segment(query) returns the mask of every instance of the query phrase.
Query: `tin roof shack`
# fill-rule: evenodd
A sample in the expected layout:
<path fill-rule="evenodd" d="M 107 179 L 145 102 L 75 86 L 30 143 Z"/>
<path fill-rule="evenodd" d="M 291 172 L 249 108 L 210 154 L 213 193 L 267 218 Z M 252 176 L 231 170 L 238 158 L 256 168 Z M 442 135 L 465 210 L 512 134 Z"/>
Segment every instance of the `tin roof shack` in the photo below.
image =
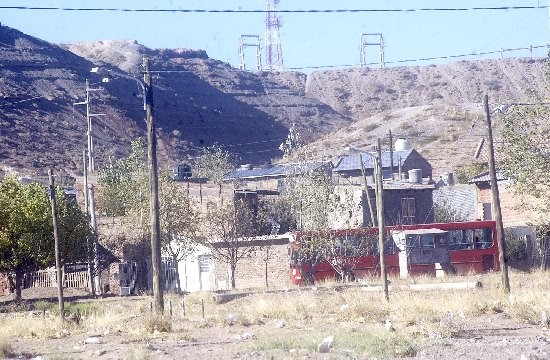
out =
<path fill-rule="evenodd" d="M 302 174 L 312 171 L 325 173 L 327 177 L 330 177 L 333 166 L 330 161 L 314 161 L 303 163 L 269 164 L 264 164 L 257 167 L 253 167 L 249 164 L 243 165 L 239 168 L 225 175 L 223 179 L 226 182 L 234 182 L 234 189 L 243 190 L 255 191 L 259 194 L 268 195 L 277 195 L 284 191 L 284 179 Z"/>
<path fill-rule="evenodd" d="M 415 150 L 410 148 L 401 149 L 397 149 L 391 153 L 387 151 L 382 152 L 382 171 L 384 179 L 406 179 L 417 174 L 414 170 L 418 170 L 422 176 L 432 178 L 432 168 L 428 161 L 424 158 Z M 361 158 L 363 163 L 366 177 L 368 182 L 373 182 L 374 176 L 375 161 L 376 153 L 372 152 L 359 152 L 352 154 L 343 156 L 339 160 L 333 170 L 333 174 L 337 176 L 333 180 L 335 184 L 351 183 L 352 184 L 359 184 L 363 183 L 363 176 L 361 166 Z"/>

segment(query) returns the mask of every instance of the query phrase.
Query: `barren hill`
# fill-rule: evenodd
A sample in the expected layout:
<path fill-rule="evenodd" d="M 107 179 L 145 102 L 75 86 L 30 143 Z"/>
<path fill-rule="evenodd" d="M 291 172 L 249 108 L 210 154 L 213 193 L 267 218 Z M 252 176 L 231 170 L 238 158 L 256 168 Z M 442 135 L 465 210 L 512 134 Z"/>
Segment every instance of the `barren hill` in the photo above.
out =
<path fill-rule="evenodd" d="M 481 114 L 481 98 L 487 91 L 492 104 L 534 101 L 546 97 L 544 60 L 538 59 L 512 59 L 456 62 L 444 65 L 376 69 L 368 68 L 322 71 L 306 74 L 294 72 L 251 72 L 234 69 L 230 65 L 211 58 L 202 50 L 176 49 L 149 49 L 131 40 L 113 40 L 57 46 L 26 35 L 3 25 L 0 29 L 0 109 L 0 142 L 0 165 L 40 171 L 52 165 L 77 175 L 82 169 L 81 159 L 86 137 L 85 108 L 72 103 L 84 101 L 86 78 L 92 83 L 99 83 L 101 78 L 88 70 L 97 65 L 140 77 L 139 65 L 143 56 L 150 58 L 154 85 L 155 119 L 159 133 L 160 166 L 166 168 L 197 154 L 201 148 L 218 143 L 239 156 L 244 163 L 276 160 L 281 154 L 278 147 L 287 135 L 289 126 L 295 123 L 317 157 L 331 158 L 343 152 L 346 147 L 370 148 L 377 137 L 385 137 L 390 129 L 396 137 L 407 137 L 433 163 L 435 172 L 449 171 L 461 163 L 468 162 L 483 131 L 481 124 L 472 130 L 471 125 Z M 115 158 L 127 153 L 131 140 L 144 135 L 144 127 L 141 89 L 132 79 L 114 77 L 109 83 L 93 85 L 104 89 L 92 92 L 92 112 L 106 115 L 93 118 L 96 149 L 96 163 L 102 167 L 110 157 Z"/>
<path fill-rule="evenodd" d="M 472 162 L 476 146 L 485 132 L 482 102 L 484 94 L 488 94 L 492 108 L 498 104 L 535 103 L 543 101 L 549 94 L 546 84 L 546 74 L 547 68 L 545 59 L 530 59 L 513 58 L 507 59 L 456 62 L 437 66 L 400 67 L 381 69 L 356 69 L 316 72 L 309 75 L 305 87 L 306 94 L 328 104 L 340 112 L 353 118 L 354 123 L 309 145 L 315 156 L 331 158 L 343 153 L 347 147 L 370 149 L 380 136 L 386 142 L 390 129 L 394 138 L 401 137 L 408 138 L 433 165 L 435 174 L 455 170 L 458 166 Z M 498 116 L 495 122 L 498 137 Z"/>
<path fill-rule="evenodd" d="M 0 161 L 3 165 L 18 169 L 43 170 L 50 166 L 64 169 L 71 173 L 78 173 L 82 167 L 81 160 L 86 138 L 85 107 L 72 105 L 85 99 L 85 79 L 90 79 L 91 84 L 102 81 L 100 77 L 90 73 L 91 68 L 98 65 L 130 70 L 139 77 L 139 63 L 144 54 L 150 59 L 154 77 L 155 120 L 159 131 L 160 166 L 166 168 L 196 154 L 198 149 L 218 143 L 234 153 L 244 162 L 260 162 L 280 156 L 279 144 L 286 138 L 290 124 L 297 123 L 309 141 L 351 122 L 349 118 L 338 113 L 325 104 L 303 96 L 293 85 L 302 74 L 256 74 L 235 70 L 227 64 L 209 58 L 204 51 L 173 49 L 150 50 L 132 41 L 107 41 L 98 43 L 57 46 L 26 35 L 16 30 L 3 26 L 0 30 L 0 59 L 2 107 L 0 138 L 3 144 Z M 141 91 L 136 82 L 127 78 L 118 78 L 104 84 L 99 83 L 91 87 L 102 87 L 102 91 L 94 91 L 91 95 L 92 113 L 104 113 L 105 117 L 93 117 L 96 154 L 96 163 L 102 167 L 110 157 L 119 157 L 128 152 L 131 140 L 144 135 L 144 125 Z M 86 55 L 88 59 L 74 53 Z"/>

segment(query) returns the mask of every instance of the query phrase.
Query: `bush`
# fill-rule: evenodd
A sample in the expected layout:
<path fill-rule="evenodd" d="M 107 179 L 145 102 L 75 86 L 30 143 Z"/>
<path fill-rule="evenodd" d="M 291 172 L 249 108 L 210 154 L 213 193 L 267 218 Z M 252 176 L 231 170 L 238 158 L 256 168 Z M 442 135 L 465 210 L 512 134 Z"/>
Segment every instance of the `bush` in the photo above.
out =
<path fill-rule="evenodd" d="M 511 230 L 506 230 L 505 235 L 506 257 L 510 260 L 515 261 L 519 261 L 527 259 L 527 249 L 525 241 L 520 237 L 514 234 Z"/>
<path fill-rule="evenodd" d="M 144 324 L 146 331 L 150 333 L 161 332 L 168 333 L 166 332 L 171 332 L 172 328 L 172 324 L 170 319 L 163 316 L 159 316 L 151 315 L 146 318 Z"/>

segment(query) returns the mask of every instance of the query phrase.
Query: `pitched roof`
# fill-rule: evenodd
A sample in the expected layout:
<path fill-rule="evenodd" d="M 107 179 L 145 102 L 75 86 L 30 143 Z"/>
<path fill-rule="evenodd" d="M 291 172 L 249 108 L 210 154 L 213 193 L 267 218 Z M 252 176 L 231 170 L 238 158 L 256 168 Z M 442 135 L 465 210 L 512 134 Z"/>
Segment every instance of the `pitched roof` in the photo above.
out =
<path fill-rule="evenodd" d="M 359 170 L 361 169 L 360 162 L 360 157 L 361 155 L 365 169 L 373 169 L 375 158 L 377 154 L 373 152 L 362 152 L 356 154 L 346 155 L 340 158 L 337 164 L 332 171 L 342 171 Z M 404 162 L 414 150 L 412 148 L 407 150 L 395 150 L 393 153 L 393 162 L 394 166 L 398 166 L 399 161 Z M 382 167 L 390 167 L 391 165 L 390 151 L 386 151 L 381 153 L 382 161 Z"/>
<path fill-rule="evenodd" d="M 253 179 L 275 177 L 287 176 L 291 174 L 297 174 L 319 169 L 325 166 L 333 167 L 331 161 L 315 161 L 317 162 L 299 163 L 277 164 L 267 167 L 250 168 L 244 167 L 239 168 L 228 173 L 224 176 L 223 180 L 226 181 L 240 179 Z"/>
<path fill-rule="evenodd" d="M 488 171 L 481 174 L 478 174 L 468 181 L 468 183 L 473 184 L 473 183 L 490 182 L 490 178 L 489 171 Z M 503 173 L 500 169 L 496 171 L 497 181 L 500 181 L 509 180 Z"/>

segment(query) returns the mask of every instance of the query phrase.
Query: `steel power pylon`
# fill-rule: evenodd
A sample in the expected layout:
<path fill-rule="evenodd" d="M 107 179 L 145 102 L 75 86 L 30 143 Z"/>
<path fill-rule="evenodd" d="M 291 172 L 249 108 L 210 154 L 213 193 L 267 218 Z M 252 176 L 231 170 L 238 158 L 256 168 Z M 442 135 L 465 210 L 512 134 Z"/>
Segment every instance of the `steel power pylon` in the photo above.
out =
<path fill-rule="evenodd" d="M 240 35 L 239 40 L 239 70 L 246 70 L 245 57 L 245 48 L 252 47 L 256 49 L 256 70 L 261 72 L 261 50 L 260 39 L 259 35 Z M 247 42 L 247 38 L 253 41 L 251 42 Z"/>
<path fill-rule="evenodd" d="M 266 15 L 265 24 L 266 28 L 265 37 L 266 64 L 265 69 L 269 71 L 278 70 L 283 70 L 283 58 L 279 28 L 282 27 L 280 18 L 277 14 L 276 10 L 280 0 L 266 0 Z"/>
<path fill-rule="evenodd" d="M 384 43 L 382 33 L 361 33 L 360 38 L 360 63 L 362 67 L 366 66 L 367 62 L 366 61 L 366 55 L 365 50 L 367 46 L 375 45 L 379 47 L 379 58 L 380 56 L 379 62 L 380 68 L 385 68 L 384 51 Z"/>

